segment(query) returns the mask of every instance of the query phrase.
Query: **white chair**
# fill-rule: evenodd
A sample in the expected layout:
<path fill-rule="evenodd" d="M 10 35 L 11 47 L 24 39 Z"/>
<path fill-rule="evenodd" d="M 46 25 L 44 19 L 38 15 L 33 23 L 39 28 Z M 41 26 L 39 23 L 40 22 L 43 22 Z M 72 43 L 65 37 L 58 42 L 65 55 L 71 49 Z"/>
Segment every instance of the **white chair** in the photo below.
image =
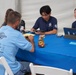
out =
<path fill-rule="evenodd" d="M 32 75 L 40 74 L 43 75 L 73 75 L 72 69 L 70 69 L 70 71 L 58 68 L 51 67 L 45 66 L 33 65 L 33 63 L 30 63 L 29 67 L 30 65 L 30 68 Z"/>
<path fill-rule="evenodd" d="M 7 62 L 5 58 L 4 57 L 0 57 L 0 64 L 2 64 L 4 66 L 5 70 L 5 75 L 14 75 Z"/>

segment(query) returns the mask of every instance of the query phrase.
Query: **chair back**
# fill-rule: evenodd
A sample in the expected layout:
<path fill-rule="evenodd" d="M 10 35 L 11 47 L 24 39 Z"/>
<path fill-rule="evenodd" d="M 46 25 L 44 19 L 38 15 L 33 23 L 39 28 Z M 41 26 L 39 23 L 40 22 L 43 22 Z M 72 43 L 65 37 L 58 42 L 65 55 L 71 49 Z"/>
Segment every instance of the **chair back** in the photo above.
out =
<path fill-rule="evenodd" d="M 0 58 L 0 64 L 4 66 L 5 70 L 5 75 L 14 75 L 7 62 L 5 58 L 3 56 L 1 57 Z"/>
<path fill-rule="evenodd" d="M 73 75 L 72 69 L 70 69 L 70 71 L 58 68 L 51 67 L 45 66 L 33 65 L 33 63 L 30 63 L 29 67 L 30 65 L 30 68 L 32 75 L 40 74 L 43 75 Z"/>

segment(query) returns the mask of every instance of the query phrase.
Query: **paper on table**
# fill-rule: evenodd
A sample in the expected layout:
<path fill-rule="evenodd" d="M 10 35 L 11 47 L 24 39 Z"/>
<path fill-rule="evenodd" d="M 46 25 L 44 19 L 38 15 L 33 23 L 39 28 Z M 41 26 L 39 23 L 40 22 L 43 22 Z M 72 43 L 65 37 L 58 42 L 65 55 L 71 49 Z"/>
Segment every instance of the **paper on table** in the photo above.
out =
<path fill-rule="evenodd" d="M 76 45 L 76 42 L 71 42 L 68 44 Z"/>
<path fill-rule="evenodd" d="M 29 35 L 34 36 L 34 34 L 25 33 L 27 34 L 23 34 L 23 36 L 31 36 Z"/>

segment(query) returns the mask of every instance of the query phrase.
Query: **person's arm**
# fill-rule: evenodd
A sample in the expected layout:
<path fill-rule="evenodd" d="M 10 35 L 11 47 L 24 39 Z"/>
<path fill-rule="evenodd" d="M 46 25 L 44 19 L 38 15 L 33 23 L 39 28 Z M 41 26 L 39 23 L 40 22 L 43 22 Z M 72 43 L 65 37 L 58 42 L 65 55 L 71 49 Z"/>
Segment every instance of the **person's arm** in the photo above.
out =
<path fill-rule="evenodd" d="M 32 27 L 31 32 L 36 32 L 36 31 L 39 27 L 39 17 L 36 21 L 34 26 Z"/>
<path fill-rule="evenodd" d="M 32 50 L 31 48 L 30 52 L 34 52 L 34 37 L 30 35 L 31 36 L 28 36 L 29 43 L 30 41 L 32 45 Z"/>
<path fill-rule="evenodd" d="M 31 32 L 35 32 L 37 30 L 33 28 L 32 27 Z"/>
<path fill-rule="evenodd" d="M 57 29 L 53 29 L 52 31 L 43 32 L 39 31 L 34 33 L 37 34 L 44 34 L 42 35 L 51 34 L 56 34 L 57 33 Z"/>
<path fill-rule="evenodd" d="M 33 36 L 29 36 L 28 39 L 29 37 L 29 41 L 25 39 L 25 38 L 19 31 L 19 34 L 15 40 L 14 38 L 15 42 L 15 45 L 19 48 L 23 50 L 30 51 L 30 52 L 34 52 L 34 40 Z"/>
<path fill-rule="evenodd" d="M 57 33 L 57 29 L 53 29 L 52 31 L 45 32 L 45 34 L 56 34 Z"/>

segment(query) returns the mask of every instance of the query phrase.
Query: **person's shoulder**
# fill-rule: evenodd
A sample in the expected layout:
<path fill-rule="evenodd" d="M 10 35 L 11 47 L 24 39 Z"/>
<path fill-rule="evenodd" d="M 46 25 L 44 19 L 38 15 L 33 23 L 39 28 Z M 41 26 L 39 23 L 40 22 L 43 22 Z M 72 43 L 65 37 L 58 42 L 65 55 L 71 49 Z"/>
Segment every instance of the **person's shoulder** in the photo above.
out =
<path fill-rule="evenodd" d="M 51 16 L 49 17 L 53 20 L 57 20 L 57 18 L 53 16 Z"/>
<path fill-rule="evenodd" d="M 21 32 L 16 29 L 12 28 L 12 27 L 7 25 L 6 27 L 8 32 L 9 30 L 9 33 L 13 35 L 13 36 L 17 36 L 21 34 Z"/>
<path fill-rule="evenodd" d="M 43 20 L 42 19 L 42 17 L 40 17 L 36 20 L 39 21 Z"/>
<path fill-rule="evenodd" d="M 5 26 L 1 26 L 0 28 L 0 32 L 2 30 L 5 30 Z"/>
<path fill-rule="evenodd" d="M 72 24 L 72 28 L 76 28 L 76 22 L 75 20 Z"/>
<path fill-rule="evenodd" d="M 75 24 L 76 26 L 76 21 L 75 21 L 71 24 Z"/>
<path fill-rule="evenodd" d="M 41 20 L 42 18 L 43 17 L 38 17 L 37 21 L 38 20 Z"/>
<path fill-rule="evenodd" d="M 22 34 L 20 31 L 16 30 L 14 30 L 15 34 L 19 35 Z"/>
<path fill-rule="evenodd" d="M 14 30 L 12 33 L 12 37 L 14 38 L 18 38 L 17 39 L 23 36 L 21 32 L 17 30 Z"/>
<path fill-rule="evenodd" d="M 1 26 L 0 29 L 4 30 L 2 31 L 7 30 L 7 25 L 3 25 L 5 26 Z"/>

